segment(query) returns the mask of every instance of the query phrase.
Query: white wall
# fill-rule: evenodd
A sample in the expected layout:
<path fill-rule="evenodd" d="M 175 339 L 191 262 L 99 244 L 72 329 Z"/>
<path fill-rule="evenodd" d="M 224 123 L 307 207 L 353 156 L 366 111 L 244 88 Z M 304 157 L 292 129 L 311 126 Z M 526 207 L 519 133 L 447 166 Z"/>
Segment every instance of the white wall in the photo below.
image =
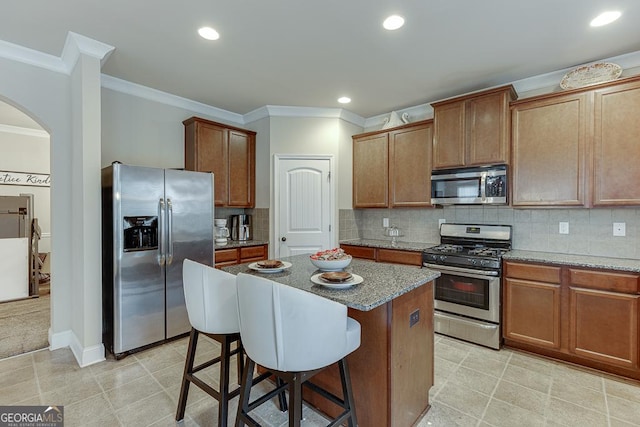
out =
<path fill-rule="evenodd" d="M 50 174 L 50 148 L 49 135 L 45 132 L 19 128 L 12 129 L 8 126 L 0 127 L 0 171 L 6 171 L 45 174 Z M 51 231 L 50 210 L 50 188 L 35 186 L 0 185 L 0 195 L 7 196 L 16 196 L 22 194 L 33 194 L 34 206 L 33 217 L 38 219 L 38 223 L 41 229 L 42 235 L 39 245 L 39 252 L 50 252 L 50 235 Z"/>
<path fill-rule="evenodd" d="M 73 262 L 72 263 L 70 238 L 72 231 L 71 221 L 68 214 L 72 208 L 71 185 L 71 169 L 68 164 L 71 156 L 70 81 L 69 76 L 61 73 L 0 57 L 0 67 L 3 71 L 0 81 L 0 95 L 3 101 L 15 106 L 38 122 L 50 135 L 51 146 L 50 151 L 52 176 L 50 189 L 51 199 L 51 225 L 52 231 L 51 252 L 57 254 L 51 258 L 51 299 L 52 303 L 50 336 L 72 332 L 71 315 L 73 308 L 70 303 L 71 297 Z"/>

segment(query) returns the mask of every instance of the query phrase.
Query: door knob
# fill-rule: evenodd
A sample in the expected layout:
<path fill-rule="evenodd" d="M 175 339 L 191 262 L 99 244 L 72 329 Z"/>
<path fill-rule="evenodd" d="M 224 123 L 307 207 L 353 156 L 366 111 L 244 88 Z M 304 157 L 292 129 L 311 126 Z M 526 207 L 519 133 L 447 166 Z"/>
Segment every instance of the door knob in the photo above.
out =
<path fill-rule="evenodd" d="M 283 242 L 285 242 L 287 240 L 286 237 L 282 237 L 281 240 Z"/>

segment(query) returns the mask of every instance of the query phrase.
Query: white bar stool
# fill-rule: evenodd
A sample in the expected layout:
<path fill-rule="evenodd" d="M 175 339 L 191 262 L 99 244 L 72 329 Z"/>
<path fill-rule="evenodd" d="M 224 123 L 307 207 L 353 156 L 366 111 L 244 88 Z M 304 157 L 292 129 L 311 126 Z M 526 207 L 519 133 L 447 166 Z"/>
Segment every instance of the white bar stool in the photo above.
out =
<path fill-rule="evenodd" d="M 237 311 L 236 276 L 185 258 L 183 265 L 183 280 L 186 306 L 190 322 L 192 326 L 176 416 L 176 421 L 181 421 L 184 417 L 190 383 L 196 385 L 219 402 L 218 426 L 227 426 L 229 400 L 239 394 L 240 388 L 229 391 L 230 357 L 236 354 L 238 366 L 238 384 L 244 363 L 242 354 Z M 197 343 L 199 334 L 204 334 L 221 344 L 221 355 L 194 367 Z M 196 376 L 195 373 L 220 362 L 219 390 L 216 390 Z M 232 351 L 231 344 L 235 342 L 237 346 Z"/>
<path fill-rule="evenodd" d="M 347 316 L 347 306 L 299 289 L 256 276 L 240 273 L 237 277 L 237 291 L 240 332 L 247 359 L 243 374 L 236 426 L 249 425 L 259 425 L 248 413 L 287 387 L 289 394 L 289 426 L 299 426 L 302 415 L 302 384 L 345 409 L 330 425 L 339 425 L 348 420 L 349 427 L 358 426 L 346 356 L 360 347 L 361 328 L 359 323 Z M 251 377 L 255 363 L 267 369 L 276 377 L 287 383 L 250 403 Z M 339 366 L 343 395 L 342 399 L 310 382 L 310 377 L 337 362 Z"/>

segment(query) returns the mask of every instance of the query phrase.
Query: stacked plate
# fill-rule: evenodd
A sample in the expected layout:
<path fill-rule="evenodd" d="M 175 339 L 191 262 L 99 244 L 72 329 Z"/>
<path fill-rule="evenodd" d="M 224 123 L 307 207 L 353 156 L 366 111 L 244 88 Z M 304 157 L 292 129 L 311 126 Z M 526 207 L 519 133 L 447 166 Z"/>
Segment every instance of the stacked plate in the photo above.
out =
<path fill-rule="evenodd" d="M 363 281 L 363 277 L 348 272 L 340 271 L 333 272 L 327 272 L 316 274 L 311 277 L 311 281 L 316 284 L 327 287 L 338 289 L 347 288 L 358 284 Z"/>
<path fill-rule="evenodd" d="M 285 261 L 275 260 L 263 260 L 249 264 L 249 268 L 255 271 L 263 273 L 277 273 L 282 271 L 287 268 L 291 267 L 291 263 Z"/>

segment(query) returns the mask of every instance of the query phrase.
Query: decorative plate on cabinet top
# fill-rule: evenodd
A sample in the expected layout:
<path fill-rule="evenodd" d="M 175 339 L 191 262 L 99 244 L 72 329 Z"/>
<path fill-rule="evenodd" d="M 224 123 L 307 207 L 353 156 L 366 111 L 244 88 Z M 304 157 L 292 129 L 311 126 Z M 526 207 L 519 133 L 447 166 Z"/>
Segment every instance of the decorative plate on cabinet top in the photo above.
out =
<path fill-rule="evenodd" d="M 574 89 L 607 82 L 615 80 L 621 76 L 622 69 L 619 65 L 612 63 L 597 63 L 579 67 L 565 74 L 560 83 L 560 87 L 563 89 Z"/>

